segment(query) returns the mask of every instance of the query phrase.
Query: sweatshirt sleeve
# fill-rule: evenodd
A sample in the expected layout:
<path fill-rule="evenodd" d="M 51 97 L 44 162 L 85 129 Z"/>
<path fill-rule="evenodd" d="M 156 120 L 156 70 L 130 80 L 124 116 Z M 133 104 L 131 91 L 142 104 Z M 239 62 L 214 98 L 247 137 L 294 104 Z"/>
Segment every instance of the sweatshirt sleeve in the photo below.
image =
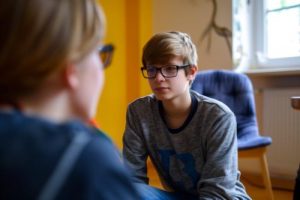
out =
<path fill-rule="evenodd" d="M 236 184 L 239 177 L 237 166 L 237 149 L 236 126 L 236 121 L 233 113 L 229 112 L 222 115 L 214 119 L 214 121 L 209 129 L 209 133 L 206 140 L 206 147 L 207 151 L 205 160 L 206 160 L 205 164 L 202 170 L 202 176 L 197 185 L 198 195 L 199 193 L 199 199 L 203 200 L 214 199 L 231 199 L 236 192 Z"/>
<path fill-rule="evenodd" d="M 135 112 L 134 113 L 133 105 L 129 105 L 126 116 L 126 124 L 125 131 L 123 137 L 123 155 L 125 162 L 133 172 L 135 180 L 138 182 L 142 182 L 148 184 L 149 180 L 147 176 L 147 165 L 146 160 L 147 162 L 148 153 L 145 142 L 142 132 L 142 128 L 139 127 L 141 123 L 136 123 L 136 121 L 140 120 Z"/>

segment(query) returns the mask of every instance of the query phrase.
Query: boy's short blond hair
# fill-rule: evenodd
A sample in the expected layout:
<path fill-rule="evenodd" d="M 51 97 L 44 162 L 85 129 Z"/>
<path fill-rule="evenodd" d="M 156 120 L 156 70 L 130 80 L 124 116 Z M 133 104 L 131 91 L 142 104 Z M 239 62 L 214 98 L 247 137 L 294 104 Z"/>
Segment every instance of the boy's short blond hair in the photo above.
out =
<path fill-rule="evenodd" d="M 164 32 L 155 34 L 145 45 L 143 49 L 142 62 L 145 67 L 148 64 L 163 64 L 169 61 L 172 57 L 177 56 L 181 56 L 183 60 L 184 64 L 188 64 L 192 65 L 197 66 L 198 57 L 196 48 L 189 35 L 186 33 L 175 31 L 170 32 Z"/>

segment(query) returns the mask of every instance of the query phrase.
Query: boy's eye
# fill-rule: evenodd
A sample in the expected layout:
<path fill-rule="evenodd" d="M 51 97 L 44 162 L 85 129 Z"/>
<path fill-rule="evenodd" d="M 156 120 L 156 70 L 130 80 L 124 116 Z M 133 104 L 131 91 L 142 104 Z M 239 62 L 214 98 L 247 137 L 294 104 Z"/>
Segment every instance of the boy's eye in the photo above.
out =
<path fill-rule="evenodd" d="M 164 71 L 167 72 L 172 72 L 176 71 L 176 67 L 174 66 L 166 66 L 168 67 L 164 67 Z"/>
<path fill-rule="evenodd" d="M 156 68 L 152 67 L 148 68 L 147 67 L 147 72 L 150 73 L 155 73 L 156 72 Z"/>

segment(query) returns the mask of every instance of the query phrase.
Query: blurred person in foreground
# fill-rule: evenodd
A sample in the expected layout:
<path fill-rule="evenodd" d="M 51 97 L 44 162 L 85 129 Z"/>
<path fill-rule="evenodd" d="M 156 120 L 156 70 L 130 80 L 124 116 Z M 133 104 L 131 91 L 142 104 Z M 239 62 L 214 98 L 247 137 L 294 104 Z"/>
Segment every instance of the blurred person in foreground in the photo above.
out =
<path fill-rule="evenodd" d="M 120 160 L 119 153 L 105 134 L 89 125 L 88 120 L 94 116 L 98 100 L 103 86 L 104 78 L 103 69 L 108 66 L 113 47 L 101 44 L 104 34 L 104 15 L 95 0 L 0 0 L 0 146 L 0 199 L 38 199 L 42 200 L 59 199 L 109 200 L 114 199 L 140 199 L 136 188 L 130 181 L 127 173 Z"/>

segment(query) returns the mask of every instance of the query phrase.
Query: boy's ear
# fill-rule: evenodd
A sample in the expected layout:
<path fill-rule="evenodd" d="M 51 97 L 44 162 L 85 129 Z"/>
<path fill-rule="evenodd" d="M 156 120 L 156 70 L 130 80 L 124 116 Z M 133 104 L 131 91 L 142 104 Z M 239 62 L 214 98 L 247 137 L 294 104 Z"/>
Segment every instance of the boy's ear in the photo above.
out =
<path fill-rule="evenodd" d="M 78 71 L 77 67 L 73 64 L 72 63 L 68 63 L 65 69 L 64 70 L 63 76 L 64 82 L 66 86 L 67 87 L 73 90 L 74 89 L 78 87 L 79 83 L 78 75 Z"/>
<path fill-rule="evenodd" d="M 189 70 L 188 77 L 189 80 L 193 80 L 195 76 L 197 73 L 198 69 L 196 65 L 192 65 Z"/>

